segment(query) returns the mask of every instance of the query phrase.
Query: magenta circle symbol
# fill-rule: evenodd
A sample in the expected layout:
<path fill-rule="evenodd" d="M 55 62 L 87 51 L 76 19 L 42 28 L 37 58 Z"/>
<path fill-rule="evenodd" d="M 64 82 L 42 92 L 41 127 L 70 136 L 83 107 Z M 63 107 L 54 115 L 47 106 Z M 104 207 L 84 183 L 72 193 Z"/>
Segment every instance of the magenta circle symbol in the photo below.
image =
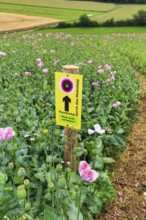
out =
<path fill-rule="evenodd" d="M 71 94 L 74 90 L 75 87 L 74 82 L 71 78 L 64 77 L 60 79 L 59 86 L 62 92 L 69 94 Z"/>

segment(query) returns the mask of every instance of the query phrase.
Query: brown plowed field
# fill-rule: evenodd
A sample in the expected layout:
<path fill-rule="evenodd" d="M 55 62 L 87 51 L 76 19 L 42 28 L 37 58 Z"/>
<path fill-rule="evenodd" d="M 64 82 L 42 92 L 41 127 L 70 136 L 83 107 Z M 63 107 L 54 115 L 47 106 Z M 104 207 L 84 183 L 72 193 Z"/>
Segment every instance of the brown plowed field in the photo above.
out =
<path fill-rule="evenodd" d="M 0 32 L 2 33 L 7 32 L 11 32 L 21 30 L 35 29 L 36 28 L 48 25 L 51 25 L 56 24 L 60 22 L 60 20 L 50 18 L 46 18 L 34 16 L 18 15 L 19 14 L 6 13 L 0 12 Z"/>

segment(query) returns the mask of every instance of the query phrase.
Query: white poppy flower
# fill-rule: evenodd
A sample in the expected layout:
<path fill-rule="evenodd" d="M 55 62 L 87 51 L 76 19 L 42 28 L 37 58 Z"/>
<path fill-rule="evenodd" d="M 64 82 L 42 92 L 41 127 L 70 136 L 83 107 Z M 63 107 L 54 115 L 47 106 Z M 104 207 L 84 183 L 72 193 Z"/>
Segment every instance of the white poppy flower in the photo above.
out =
<path fill-rule="evenodd" d="M 89 129 L 88 130 L 88 134 L 90 135 L 96 132 L 94 131 L 96 130 Z"/>

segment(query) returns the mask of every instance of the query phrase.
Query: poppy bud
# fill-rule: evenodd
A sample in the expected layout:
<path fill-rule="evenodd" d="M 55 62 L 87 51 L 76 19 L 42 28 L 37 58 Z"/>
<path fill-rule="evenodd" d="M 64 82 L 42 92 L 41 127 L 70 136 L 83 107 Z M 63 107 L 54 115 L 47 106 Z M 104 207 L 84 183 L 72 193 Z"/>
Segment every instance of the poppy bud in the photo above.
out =
<path fill-rule="evenodd" d="M 66 184 L 66 179 L 64 177 L 60 177 L 60 179 L 59 179 L 57 184 L 58 188 L 62 189 L 65 188 L 67 183 Z"/>
<path fill-rule="evenodd" d="M 28 180 L 30 179 L 26 179 L 23 181 L 25 188 L 29 188 L 31 185 L 30 181 Z"/>
<path fill-rule="evenodd" d="M 7 180 L 8 179 L 7 174 L 3 173 L 0 171 L 0 182 L 1 184 L 5 184 Z"/>
<path fill-rule="evenodd" d="M 8 167 L 12 170 L 14 167 L 14 163 L 13 162 L 9 162 Z"/>
<path fill-rule="evenodd" d="M 55 189 L 54 183 L 52 182 L 48 182 L 48 188 L 51 192 L 52 191 Z"/>
<path fill-rule="evenodd" d="M 60 132 L 60 130 L 59 129 L 55 129 L 54 134 L 56 135 L 54 136 L 59 136 Z"/>
<path fill-rule="evenodd" d="M 20 167 L 17 173 L 19 175 L 17 176 L 24 177 L 26 174 L 26 172 L 24 168 L 22 167 Z"/>
<path fill-rule="evenodd" d="M 63 137 L 60 142 L 62 145 L 65 145 L 67 141 L 67 138 L 65 137 Z"/>
<path fill-rule="evenodd" d="M 18 200 L 22 200 L 26 198 L 26 191 L 24 187 L 24 185 L 19 185 L 17 188 L 17 193 L 16 191 Z"/>
<path fill-rule="evenodd" d="M 48 133 L 48 129 L 43 129 L 43 133 L 46 134 Z"/>
<path fill-rule="evenodd" d="M 4 218 L 4 220 L 9 220 L 11 219 L 6 216 L 8 215 L 5 215 Z"/>
<path fill-rule="evenodd" d="M 25 205 L 25 209 L 26 211 L 30 211 L 31 207 L 31 203 L 29 202 L 28 201 Z"/>
<path fill-rule="evenodd" d="M 59 163 L 56 167 L 56 170 L 58 173 L 62 171 L 63 166 L 60 164 Z"/>

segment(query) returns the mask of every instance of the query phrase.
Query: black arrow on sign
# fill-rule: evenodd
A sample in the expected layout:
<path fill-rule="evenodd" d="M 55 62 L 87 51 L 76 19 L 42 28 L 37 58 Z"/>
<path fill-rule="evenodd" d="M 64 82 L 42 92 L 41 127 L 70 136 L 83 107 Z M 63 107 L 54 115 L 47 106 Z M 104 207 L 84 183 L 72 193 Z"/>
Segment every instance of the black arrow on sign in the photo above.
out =
<path fill-rule="evenodd" d="M 67 96 L 66 96 L 63 98 L 63 102 L 65 102 L 64 108 L 65 106 L 65 111 L 69 111 L 69 101 L 71 104 L 71 99 Z"/>

